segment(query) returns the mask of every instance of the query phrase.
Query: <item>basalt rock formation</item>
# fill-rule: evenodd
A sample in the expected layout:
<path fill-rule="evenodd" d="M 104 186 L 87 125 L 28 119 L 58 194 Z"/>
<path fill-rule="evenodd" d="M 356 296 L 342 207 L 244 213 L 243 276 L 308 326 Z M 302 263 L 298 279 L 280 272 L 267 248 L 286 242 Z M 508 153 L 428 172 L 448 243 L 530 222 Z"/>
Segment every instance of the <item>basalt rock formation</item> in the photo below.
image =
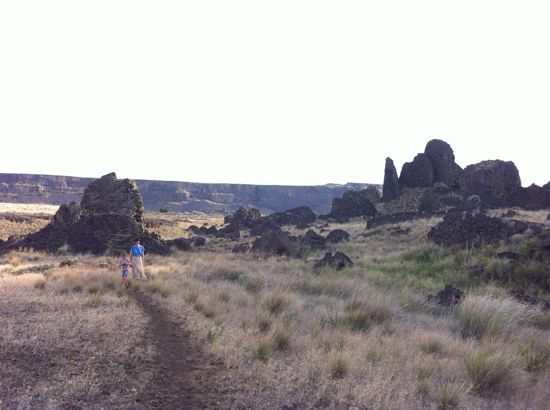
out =
<path fill-rule="evenodd" d="M 377 214 L 376 209 L 371 201 L 372 193 L 367 190 L 360 191 L 348 191 L 343 194 L 342 198 L 334 198 L 331 211 L 329 214 L 320 216 L 323 219 L 333 219 L 340 222 L 345 222 L 351 218 L 364 216 L 371 217 Z"/>
<path fill-rule="evenodd" d="M 460 190 L 464 196 L 477 195 L 481 198 L 482 202 L 490 206 L 497 206 L 510 205 L 514 197 L 518 194 L 521 189 L 521 182 L 519 172 L 514 163 L 510 161 L 490 160 L 471 165 L 465 168 L 459 182 Z"/>
<path fill-rule="evenodd" d="M 169 250 L 168 246 L 159 237 L 144 230 L 143 223 L 143 202 L 135 182 L 127 179 L 119 180 L 113 172 L 93 182 L 84 191 L 82 203 L 71 202 L 61 206 L 52 219 L 51 223 L 41 230 L 11 243 L 8 249 L 25 248 L 55 252 L 62 246 L 67 245 L 71 251 L 79 253 L 90 252 L 95 254 L 108 253 L 117 253 L 122 250 L 126 250 L 135 238 L 140 238 L 148 253 L 166 254 Z"/>
<path fill-rule="evenodd" d="M 386 159 L 384 173 L 383 192 L 382 199 L 385 201 L 389 201 L 399 197 L 400 193 L 400 189 L 399 180 L 395 166 L 392 159 L 388 157 Z"/>

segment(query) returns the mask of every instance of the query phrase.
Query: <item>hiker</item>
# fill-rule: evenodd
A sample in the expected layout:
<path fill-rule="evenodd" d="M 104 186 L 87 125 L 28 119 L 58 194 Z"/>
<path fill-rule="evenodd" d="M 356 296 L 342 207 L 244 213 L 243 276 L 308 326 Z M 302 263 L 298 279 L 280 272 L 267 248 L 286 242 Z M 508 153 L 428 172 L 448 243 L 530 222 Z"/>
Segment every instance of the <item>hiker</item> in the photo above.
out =
<path fill-rule="evenodd" d="M 121 270 L 121 284 L 123 285 L 127 288 L 129 287 L 128 276 L 128 266 L 132 266 L 131 262 L 130 261 L 126 252 L 122 252 L 121 257 L 119 261 L 119 265 Z"/>
<path fill-rule="evenodd" d="M 147 280 L 143 267 L 144 263 L 144 251 L 145 253 L 144 247 L 140 244 L 140 240 L 136 238 L 135 243 L 130 250 L 130 260 L 133 274 L 133 278 L 137 280 Z"/>

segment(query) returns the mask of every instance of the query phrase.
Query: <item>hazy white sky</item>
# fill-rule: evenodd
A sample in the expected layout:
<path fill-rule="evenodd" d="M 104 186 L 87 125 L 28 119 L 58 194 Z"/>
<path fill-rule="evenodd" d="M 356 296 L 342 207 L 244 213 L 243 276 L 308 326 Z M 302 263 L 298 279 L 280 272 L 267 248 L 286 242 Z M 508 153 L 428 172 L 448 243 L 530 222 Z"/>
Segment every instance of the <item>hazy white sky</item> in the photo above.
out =
<path fill-rule="evenodd" d="M 519 168 L 523 184 L 544 183 L 550 179 L 550 1 L 463 0 L 343 1 L 114 1 L 19 1 L 0 1 L 0 172 L 46 173 L 95 177 L 114 170 L 120 177 L 215 182 L 282 184 L 321 184 L 331 182 L 382 182 L 385 156 L 391 156 L 399 169 L 433 138 L 444 139 L 453 146 L 458 163 L 463 166 L 487 159 L 513 160 Z"/>

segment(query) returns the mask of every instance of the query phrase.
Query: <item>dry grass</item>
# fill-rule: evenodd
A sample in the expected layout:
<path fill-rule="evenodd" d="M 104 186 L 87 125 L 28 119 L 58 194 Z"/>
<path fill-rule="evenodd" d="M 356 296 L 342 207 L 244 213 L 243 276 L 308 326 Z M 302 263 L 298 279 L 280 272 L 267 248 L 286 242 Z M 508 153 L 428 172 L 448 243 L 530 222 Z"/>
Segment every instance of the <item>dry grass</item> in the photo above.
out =
<path fill-rule="evenodd" d="M 334 247 L 352 256 L 357 265 L 341 272 L 313 273 L 312 264 L 322 254 L 314 252 L 305 259 L 265 258 L 221 252 L 228 245 L 212 239 L 201 252 L 175 254 L 168 257 L 149 256 L 146 272 L 152 282 L 141 286 L 177 317 L 186 316 L 186 323 L 215 355 L 220 356 L 238 375 L 245 392 L 237 399 L 241 408 L 370 408 L 374 409 L 475 408 L 544 408 L 550 398 L 549 335 L 545 314 L 509 299 L 500 287 L 489 288 L 474 282 L 462 306 L 454 310 L 436 310 L 425 302 L 427 293 L 453 277 L 453 264 L 471 255 L 453 254 L 425 244 L 425 233 L 438 220 L 416 221 L 398 225 L 410 233 L 396 237 L 388 226 L 364 237 L 364 222 L 358 220 L 345 224 L 331 224 L 329 229 L 343 228 L 352 234 L 352 240 Z M 9 400 L 17 400 L 15 407 L 58 407 L 61 399 L 83 407 L 122 407 L 133 399 L 131 390 L 114 393 L 106 398 L 99 397 L 104 382 L 118 386 L 117 377 L 127 374 L 123 363 L 136 367 L 150 359 L 152 352 L 146 347 L 130 354 L 125 348 L 138 342 L 144 319 L 118 286 L 118 276 L 111 260 L 76 255 L 75 264 L 59 267 L 65 256 L 53 257 L 31 252 L 0 257 L 1 291 L 10 297 L 0 298 L 2 329 L 8 329 L 7 354 L 15 352 L 25 339 L 36 351 L 52 345 L 64 352 L 75 350 L 84 371 L 75 378 L 62 377 L 75 369 L 76 363 L 59 359 L 59 376 L 39 383 L 45 401 L 37 402 L 23 387 Z M 46 271 L 13 275 L 14 271 L 35 266 L 55 266 Z M 148 381 L 146 371 L 130 381 L 122 380 L 131 387 Z M 2 378 L 16 371 L 3 361 L 0 366 Z M 19 257 L 20 265 L 15 269 L 9 262 L 9 256 Z M 39 301 L 40 309 L 28 307 Z M 97 354 L 101 345 L 104 356 Z M 77 329 L 78 338 L 71 335 Z"/>

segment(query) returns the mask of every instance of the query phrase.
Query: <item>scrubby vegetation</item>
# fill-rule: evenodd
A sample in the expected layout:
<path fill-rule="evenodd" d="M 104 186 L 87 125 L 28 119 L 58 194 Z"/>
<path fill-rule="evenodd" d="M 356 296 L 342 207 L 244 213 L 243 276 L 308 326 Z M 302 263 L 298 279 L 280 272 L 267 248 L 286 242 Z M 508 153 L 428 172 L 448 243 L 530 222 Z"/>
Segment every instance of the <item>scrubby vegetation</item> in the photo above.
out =
<path fill-rule="evenodd" d="M 187 317 L 197 338 L 232 370 L 245 391 L 235 393 L 241 406 L 253 408 L 303 407 L 430 408 L 544 408 L 550 399 L 550 315 L 538 306 L 521 302 L 510 295 L 513 288 L 524 285 L 536 291 L 538 298 L 547 298 L 546 287 L 536 278 L 537 258 L 528 242 L 517 243 L 517 253 L 534 257 L 510 262 L 497 257 L 500 248 L 466 249 L 444 249 L 425 242 L 425 233 L 436 220 L 403 223 L 409 234 L 395 238 L 382 228 L 366 237 L 362 221 L 337 226 L 351 233 L 353 240 L 334 246 L 352 257 L 356 266 L 337 272 L 312 270 L 314 260 L 322 256 L 318 251 L 300 260 L 280 257 L 260 258 L 221 251 L 222 245 L 213 238 L 201 252 L 148 257 L 146 273 L 151 279 L 148 283 L 133 284 L 129 292 L 120 286 L 116 265 L 107 257 L 98 259 L 87 255 L 74 255 L 72 264 L 60 264 L 67 256 L 19 252 L 2 257 L 0 269 L 3 274 L 2 293 L 25 296 L 2 306 L 16 312 L 35 300 L 58 311 L 58 305 L 79 315 L 79 333 L 98 345 L 96 332 L 103 320 L 108 324 L 101 333 L 104 342 L 133 367 L 135 356 L 112 344 L 118 338 L 135 341 L 144 320 L 130 295 L 136 291 L 148 293 L 176 318 Z M 60 319 L 50 323 L 58 333 L 50 338 L 41 336 L 43 330 L 31 317 L 24 327 L 39 339 L 26 340 L 30 347 L 40 339 L 43 346 L 72 345 Z M 429 299 L 448 283 L 465 291 L 465 297 L 457 307 L 441 307 Z M 22 344 L 22 335 L 15 330 L 18 315 L 4 317 L 3 355 L 11 354 Z M 80 387 L 86 397 L 95 397 L 92 390 Z M 517 272 L 530 272 L 527 280 Z M 90 357 L 92 368 L 100 368 L 96 362 Z M 144 372 L 140 384 L 150 377 Z"/>

